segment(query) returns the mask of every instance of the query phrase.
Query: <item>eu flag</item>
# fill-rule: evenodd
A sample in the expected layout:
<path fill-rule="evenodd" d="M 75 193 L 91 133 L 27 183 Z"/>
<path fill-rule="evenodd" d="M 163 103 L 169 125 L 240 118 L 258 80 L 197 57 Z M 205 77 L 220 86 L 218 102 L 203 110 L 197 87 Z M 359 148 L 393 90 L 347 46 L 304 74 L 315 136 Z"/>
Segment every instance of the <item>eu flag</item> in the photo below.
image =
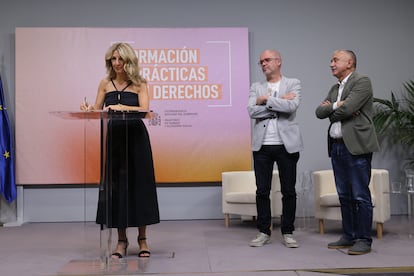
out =
<path fill-rule="evenodd" d="M 14 201 L 16 197 L 15 173 L 14 168 L 14 153 L 11 128 L 10 127 L 10 123 L 4 101 L 4 97 L 2 83 L 0 76 L 0 141 L 0 192 L 6 200 L 10 203 Z"/>

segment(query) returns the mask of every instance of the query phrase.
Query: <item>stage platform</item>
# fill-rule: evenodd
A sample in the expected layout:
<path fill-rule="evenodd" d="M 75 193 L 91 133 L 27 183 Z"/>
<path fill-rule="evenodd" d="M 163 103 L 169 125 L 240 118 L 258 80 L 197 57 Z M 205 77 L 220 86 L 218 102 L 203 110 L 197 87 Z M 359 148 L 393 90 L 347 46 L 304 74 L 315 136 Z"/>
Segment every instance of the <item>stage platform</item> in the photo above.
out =
<path fill-rule="evenodd" d="M 99 226 L 92 222 L 60 223 L 28 223 L 18 227 L 0 227 L 0 275 L 17 276 L 57 275 L 61 276 L 80 275 L 162 275 L 205 276 L 209 275 L 222 276 L 271 276 L 362 275 L 414 275 L 414 254 L 413 221 L 408 220 L 407 216 L 393 216 L 391 220 L 385 223 L 383 239 L 379 240 L 374 236 L 372 253 L 360 256 L 348 256 L 345 250 L 331 250 L 326 247 L 328 242 L 336 240 L 340 234 L 340 222 L 327 221 L 324 236 L 318 233 L 315 219 L 302 220 L 298 219 L 295 235 L 301 247 L 295 249 L 289 249 L 282 244 L 278 219 L 274 221 L 272 243 L 259 248 L 248 247 L 249 242 L 256 234 L 255 222 L 236 219 L 231 220 L 229 228 L 224 227 L 224 220 L 199 220 L 163 221 L 159 224 L 148 227 L 148 242 L 152 253 L 151 258 L 138 258 L 138 249 L 136 240 L 137 230 L 132 228 L 128 230 L 129 243 L 128 256 L 119 261 L 102 262 L 100 258 L 100 237 Z M 116 232 L 112 232 L 115 244 Z"/>

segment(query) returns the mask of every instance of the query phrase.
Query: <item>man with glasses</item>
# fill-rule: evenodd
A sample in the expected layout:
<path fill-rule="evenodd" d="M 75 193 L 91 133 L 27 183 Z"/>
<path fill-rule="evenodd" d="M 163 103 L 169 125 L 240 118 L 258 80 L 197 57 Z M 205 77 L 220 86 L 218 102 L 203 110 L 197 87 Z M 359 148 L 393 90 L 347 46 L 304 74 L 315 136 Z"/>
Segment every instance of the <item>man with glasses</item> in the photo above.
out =
<path fill-rule="evenodd" d="M 248 108 L 249 115 L 252 120 L 252 148 L 257 190 L 256 191 L 257 222 L 258 234 L 249 244 L 253 247 L 260 247 L 270 242 L 272 216 L 270 202 L 270 194 L 273 169 L 276 161 L 281 185 L 282 201 L 281 232 L 285 246 L 295 248 L 299 246 L 293 236 L 296 206 L 296 193 L 295 186 L 296 182 L 297 164 L 299 157 L 299 151 L 303 150 L 303 143 L 298 123 L 296 121 L 296 114 L 301 98 L 301 84 L 298 79 L 288 78 L 281 74 L 282 59 L 280 53 L 275 50 L 264 50 L 260 56 L 259 65 L 266 78 L 266 81 L 256 82 L 251 85 L 249 93 Z"/>

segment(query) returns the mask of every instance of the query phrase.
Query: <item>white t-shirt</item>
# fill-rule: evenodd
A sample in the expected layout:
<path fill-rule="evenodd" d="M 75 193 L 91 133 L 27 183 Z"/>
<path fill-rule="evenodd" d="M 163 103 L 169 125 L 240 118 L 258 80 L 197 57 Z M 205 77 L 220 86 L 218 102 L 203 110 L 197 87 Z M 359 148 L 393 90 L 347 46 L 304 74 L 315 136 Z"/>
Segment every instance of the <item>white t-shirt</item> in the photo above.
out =
<path fill-rule="evenodd" d="M 278 118 L 276 117 L 274 118 L 269 120 L 268 126 L 266 130 L 266 133 L 264 138 L 263 145 L 280 145 L 284 144 L 279 134 L 278 127 Z M 269 97 L 278 97 L 278 93 L 280 85 L 280 81 L 274 83 L 268 82 L 268 91 Z"/>

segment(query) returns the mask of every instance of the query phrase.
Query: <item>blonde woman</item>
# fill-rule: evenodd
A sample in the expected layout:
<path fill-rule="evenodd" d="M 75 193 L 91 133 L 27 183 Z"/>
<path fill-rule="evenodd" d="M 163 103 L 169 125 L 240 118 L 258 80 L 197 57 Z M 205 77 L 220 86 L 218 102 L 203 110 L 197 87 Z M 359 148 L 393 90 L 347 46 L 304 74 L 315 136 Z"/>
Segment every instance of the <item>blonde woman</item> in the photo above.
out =
<path fill-rule="evenodd" d="M 145 125 L 139 117 L 125 120 L 120 120 L 110 117 L 107 128 L 105 174 L 101 181 L 96 222 L 104 227 L 118 228 L 118 242 L 112 258 L 119 259 L 126 256 L 129 243 L 126 231 L 128 227 L 138 227 L 137 241 L 139 249 L 138 257 L 150 257 L 150 252 L 146 239 L 146 226 L 160 222 L 151 147 L 148 133 Z M 81 110 L 107 110 L 111 114 L 116 114 L 120 111 L 129 111 L 127 118 L 135 113 L 130 111 L 149 111 L 149 99 L 146 80 L 141 77 L 139 73 L 138 59 L 133 48 L 128 43 L 118 43 L 111 46 L 105 55 L 107 76 L 100 82 L 95 104 L 89 105 L 85 102 L 81 104 Z"/>

